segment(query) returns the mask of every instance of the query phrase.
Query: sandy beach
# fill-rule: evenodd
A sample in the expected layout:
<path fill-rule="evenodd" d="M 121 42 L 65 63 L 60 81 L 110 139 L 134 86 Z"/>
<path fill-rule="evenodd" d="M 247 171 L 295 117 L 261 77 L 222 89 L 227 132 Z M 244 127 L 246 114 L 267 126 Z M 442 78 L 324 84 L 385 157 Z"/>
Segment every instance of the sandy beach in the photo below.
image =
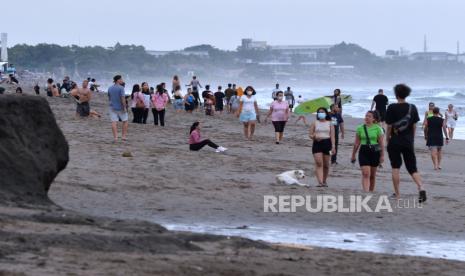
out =
<path fill-rule="evenodd" d="M 393 212 L 371 213 L 311 213 L 301 210 L 295 213 L 263 213 L 263 195 L 362 195 L 359 166 L 350 163 L 355 127 L 361 123 L 360 119 L 345 118 L 346 135 L 339 148 L 338 165 L 332 166 L 327 188 L 316 188 L 308 129 L 301 123 L 296 126 L 294 116 L 286 128 L 284 144 L 275 145 L 272 124 L 258 124 L 255 141 L 244 141 L 242 127 L 235 116 L 225 114 L 207 118 L 203 113 L 175 113 L 170 105 L 167 110 L 165 127 L 154 127 L 151 113 L 148 125 L 130 124 L 128 141 L 113 145 L 105 95 L 95 94 L 91 103 L 91 108 L 103 114 L 102 119 L 78 119 L 74 117 L 75 103 L 72 99 L 46 98 L 70 146 L 70 161 L 67 167 L 56 179 L 49 192 L 50 199 L 61 207 L 2 207 L 1 216 L 4 249 L 0 251 L 0 271 L 42 275 L 53 273 L 98 274 L 223 275 L 379 275 L 423 274 L 428 275 L 460 275 L 465 269 L 465 262 L 442 259 L 342 250 L 308 246 L 297 248 L 235 238 L 216 237 L 185 232 L 171 232 L 153 223 L 165 225 L 213 225 L 234 229 L 260 228 L 309 231 L 375 234 L 380 237 L 402 243 L 403 237 L 464 243 L 465 218 L 463 196 L 465 181 L 463 168 L 465 142 L 457 140 L 444 148 L 443 171 L 434 171 L 423 137 L 416 140 L 418 164 L 429 198 L 422 208 L 395 208 Z M 203 123 L 202 135 L 229 149 L 226 153 L 216 153 L 210 149 L 190 153 L 187 143 L 189 126 L 197 119 Z M 290 169 L 303 169 L 308 177 L 303 181 L 311 187 L 282 186 L 275 184 L 275 175 Z M 387 159 L 380 171 L 374 197 L 392 194 L 390 167 Z M 403 169 L 401 184 L 402 199 L 411 202 L 416 201 L 418 193 L 407 172 Z M 191 240 L 192 244 L 172 244 L 170 239 L 181 241 Z M 454 252 L 441 257 L 454 259 Z M 122 157 L 123 152 L 130 152 L 133 157 Z M 11 248 L 23 243 L 21 251 Z M 340 244 L 349 242 L 341 238 Z"/>

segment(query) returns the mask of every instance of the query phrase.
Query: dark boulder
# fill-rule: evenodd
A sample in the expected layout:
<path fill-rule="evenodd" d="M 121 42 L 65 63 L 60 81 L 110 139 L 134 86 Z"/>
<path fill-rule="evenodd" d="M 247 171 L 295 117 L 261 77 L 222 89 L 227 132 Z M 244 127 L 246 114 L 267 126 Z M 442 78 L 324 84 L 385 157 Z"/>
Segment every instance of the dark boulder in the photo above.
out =
<path fill-rule="evenodd" d="M 21 95 L 0 95 L 0 202 L 5 203 L 49 203 L 47 193 L 51 184 L 59 172 L 65 168 L 69 159 L 69 149 L 68 144 L 56 121 L 47 101 L 41 97 Z"/>

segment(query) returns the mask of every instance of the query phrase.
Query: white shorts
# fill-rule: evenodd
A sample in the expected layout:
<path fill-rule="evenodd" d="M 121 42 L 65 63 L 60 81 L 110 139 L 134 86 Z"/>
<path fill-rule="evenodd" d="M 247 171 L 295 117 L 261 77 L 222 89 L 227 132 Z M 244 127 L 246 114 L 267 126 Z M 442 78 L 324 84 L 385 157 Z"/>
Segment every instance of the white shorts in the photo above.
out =
<path fill-rule="evenodd" d="M 110 118 L 112 122 L 116 122 L 120 121 L 124 122 L 128 121 L 128 113 L 124 111 L 117 111 L 110 108 L 109 111 Z"/>
<path fill-rule="evenodd" d="M 456 121 L 454 119 L 450 119 L 450 121 L 448 118 L 447 123 L 447 127 L 450 128 L 455 128 L 456 126 Z"/>

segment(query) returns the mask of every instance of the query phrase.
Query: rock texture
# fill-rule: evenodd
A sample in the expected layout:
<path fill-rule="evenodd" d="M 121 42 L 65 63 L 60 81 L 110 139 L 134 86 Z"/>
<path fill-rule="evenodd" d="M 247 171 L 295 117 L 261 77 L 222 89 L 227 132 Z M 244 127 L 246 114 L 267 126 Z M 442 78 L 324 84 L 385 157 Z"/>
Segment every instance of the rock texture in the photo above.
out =
<path fill-rule="evenodd" d="M 59 172 L 65 168 L 69 159 L 69 149 L 68 144 L 62 132 L 56 123 L 55 118 L 46 100 L 40 97 L 21 95 L 0 95 L 0 199 L 9 202 L 29 202 L 33 203 L 42 202 L 48 202 L 47 193 L 51 184 Z"/>

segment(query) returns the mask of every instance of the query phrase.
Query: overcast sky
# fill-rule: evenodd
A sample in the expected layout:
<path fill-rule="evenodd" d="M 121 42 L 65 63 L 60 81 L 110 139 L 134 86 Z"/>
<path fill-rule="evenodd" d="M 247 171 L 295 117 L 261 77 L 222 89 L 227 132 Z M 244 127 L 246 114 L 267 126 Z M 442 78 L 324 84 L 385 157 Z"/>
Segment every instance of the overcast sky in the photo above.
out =
<path fill-rule="evenodd" d="M 9 33 L 9 46 L 19 43 L 35 44 L 43 42 L 65 45 L 71 44 L 112 46 L 117 43 L 142 45 L 151 50 L 172 50 L 205 43 L 224 49 L 235 49 L 240 43 L 240 38 L 250 38 L 267 41 L 270 45 L 293 44 L 333 44 L 343 41 L 356 43 L 378 54 L 382 54 L 387 49 L 398 49 L 404 47 L 411 51 L 423 51 L 423 35 L 427 34 L 429 50 L 456 52 L 456 41 L 461 41 L 465 50 L 465 1 L 461 0 L 230 0 L 169 0 L 165 1 L 133 0 L 15 0 L 8 3 L 8 11 L 2 9 L 0 31 Z"/>

